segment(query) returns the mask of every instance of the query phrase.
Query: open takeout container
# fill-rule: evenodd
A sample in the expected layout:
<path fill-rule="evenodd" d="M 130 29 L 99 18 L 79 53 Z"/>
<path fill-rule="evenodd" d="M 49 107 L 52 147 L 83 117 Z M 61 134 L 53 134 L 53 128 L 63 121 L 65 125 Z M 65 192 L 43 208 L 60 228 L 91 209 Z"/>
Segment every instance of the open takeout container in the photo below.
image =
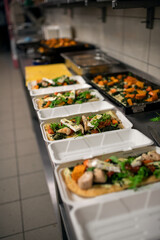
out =
<path fill-rule="evenodd" d="M 72 105 L 72 109 L 69 115 L 62 116 L 69 119 L 70 119 L 73 117 L 78 116 L 82 116 L 83 113 L 85 113 L 85 116 L 88 116 L 92 114 L 101 114 L 106 112 L 110 110 L 116 111 L 115 112 L 116 114 L 119 119 L 124 127 L 123 129 L 114 130 L 114 132 L 126 131 L 124 130 L 129 129 L 132 127 L 132 123 L 119 111 L 115 109 L 114 109 L 113 105 L 108 104 L 103 110 L 100 110 L 99 108 L 88 112 L 88 110 L 82 113 L 83 112 L 79 113 L 77 108 L 76 112 Z M 57 117 L 55 116 L 54 118 L 43 121 L 40 125 L 42 133 L 43 138 L 45 142 L 49 143 L 56 142 L 54 141 L 50 141 L 47 137 L 45 129 L 45 124 L 54 122 L 57 123 L 63 118 L 61 117 Z M 92 137 L 96 134 L 90 134 L 92 135 L 87 135 L 79 137 L 77 137 L 77 139 L 80 138 L 89 139 L 87 138 L 92 139 Z M 71 141 L 76 138 L 73 137 L 71 138 L 70 138 L 59 140 L 55 140 L 61 142 Z M 100 138 L 104 137 L 102 136 L 108 134 L 110 131 L 102 133 L 98 133 L 95 135 L 100 136 Z M 112 130 L 111 132 L 113 132 Z M 63 109 L 62 110 L 63 112 Z"/>
<path fill-rule="evenodd" d="M 98 240 L 105 240 L 107 236 L 107 240 L 141 240 L 139 239 L 148 240 L 153 239 L 158 240 L 160 235 L 160 222 L 159 218 L 160 214 L 160 184 L 157 183 L 147 187 L 142 191 L 134 192 L 134 194 L 109 201 L 106 201 L 106 199 L 98 199 L 98 201 L 90 202 L 84 205 L 80 205 L 74 208 L 70 212 L 70 216 L 73 226 L 74 230 L 76 233 L 77 240 Z"/>
<path fill-rule="evenodd" d="M 77 84 L 73 84 L 65 86 L 61 86 L 51 87 L 36 89 L 32 89 L 37 83 L 37 81 L 33 81 L 28 83 L 28 89 L 30 93 L 31 96 L 37 96 L 45 94 L 47 94 L 55 92 L 67 91 L 81 89 L 79 88 L 84 89 L 88 88 L 91 86 L 88 84 L 86 84 L 85 80 L 80 76 L 72 76 L 68 78 L 76 80 L 79 82 Z"/>
<path fill-rule="evenodd" d="M 109 133 L 102 140 L 95 135 L 91 140 L 89 139 L 76 139 L 71 142 L 64 142 L 62 150 L 62 143 L 59 142 L 50 144 L 48 147 L 52 164 L 60 164 L 56 167 L 55 172 L 56 177 L 62 199 L 67 205 L 74 206 L 84 204 L 88 202 L 97 201 L 97 199 L 105 198 L 107 201 L 116 199 L 120 197 L 135 194 L 135 190 L 126 190 L 118 192 L 106 194 L 91 198 L 84 198 L 77 195 L 71 192 L 67 187 L 65 183 L 62 175 L 62 171 L 67 167 L 73 167 L 82 162 L 86 159 L 97 157 L 103 160 L 108 158 L 113 155 L 119 157 L 125 157 L 138 155 L 145 152 L 155 149 L 160 153 L 160 148 L 154 146 L 150 146 L 154 143 L 150 139 L 143 134 L 137 130 L 133 129 L 128 129 L 125 131 Z M 148 186 L 139 188 L 139 192 L 142 189 L 148 188 Z"/>
<path fill-rule="evenodd" d="M 32 100 L 33 104 L 35 110 L 40 111 L 53 110 L 53 108 L 39 109 L 38 104 L 38 99 L 43 97 L 46 95 L 41 95 L 36 97 L 35 96 Z M 96 95 L 94 96 L 100 99 L 97 101 L 102 101 L 104 98 L 98 91 L 94 89 L 89 89 L 91 90 L 91 94 L 94 95 Z M 73 104 L 69 105 L 65 105 L 60 107 L 66 107 L 71 106 L 78 105 L 80 104 Z M 90 101 L 83 103 L 82 104 L 93 102 L 92 101 L 88 102 Z M 84 89 L 79 88 L 81 89 L 76 89 L 78 90 L 82 90 Z M 61 108 L 58 106 L 54 107 L 57 108 Z M 61 93 L 63 92 L 67 92 L 65 91 L 61 91 Z M 86 89 L 85 90 L 90 90 L 88 89 L 90 88 Z"/>

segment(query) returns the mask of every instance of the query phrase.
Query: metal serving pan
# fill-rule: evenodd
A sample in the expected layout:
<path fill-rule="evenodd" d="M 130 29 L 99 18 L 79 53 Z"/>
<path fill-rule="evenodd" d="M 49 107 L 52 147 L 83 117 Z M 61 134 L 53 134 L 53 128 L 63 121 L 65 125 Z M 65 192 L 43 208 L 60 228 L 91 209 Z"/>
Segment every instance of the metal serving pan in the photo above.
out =
<path fill-rule="evenodd" d="M 64 57 L 65 61 L 67 67 L 70 68 L 76 73 L 80 75 L 88 74 L 93 74 L 105 72 L 105 73 L 109 71 L 113 65 L 118 64 L 119 62 L 108 56 L 108 55 L 101 51 L 97 49 L 96 50 L 92 50 L 86 51 L 76 52 L 61 54 L 62 57 Z"/>
<path fill-rule="evenodd" d="M 46 56 L 50 55 L 49 56 L 54 54 L 58 55 L 65 52 L 70 52 L 79 51 L 88 50 L 95 49 L 95 46 L 92 44 L 88 44 L 90 43 L 76 41 L 77 44 L 72 46 L 64 46 L 56 48 L 53 47 L 53 48 L 48 47 L 46 44 L 40 42 L 41 47 L 44 47 L 46 51 L 43 53 L 40 54 L 44 55 L 48 55 Z"/>
<path fill-rule="evenodd" d="M 85 79 L 86 81 L 97 89 L 105 96 L 111 100 L 114 103 L 121 107 L 125 113 L 126 114 L 130 114 L 140 112 L 145 112 L 153 110 L 160 109 L 160 98 L 156 101 L 152 102 L 140 103 L 135 104 L 137 105 L 130 106 L 126 106 L 124 105 L 119 101 L 115 98 L 109 94 L 104 90 L 102 89 L 92 81 L 91 80 L 97 75 L 91 74 L 89 74 L 85 76 Z M 120 72 L 109 74 L 104 74 L 102 73 L 101 75 L 107 78 L 107 77 L 116 76 L 120 74 L 127 74 L 131 73 L 133 77 L 137 78 L 138 80 L 142 81 L 147 85 L 152 87 L 153 89 L 160 88 L 160 86 L 157 85 L 131 72 L 125 71 L 121 72 Z"/>

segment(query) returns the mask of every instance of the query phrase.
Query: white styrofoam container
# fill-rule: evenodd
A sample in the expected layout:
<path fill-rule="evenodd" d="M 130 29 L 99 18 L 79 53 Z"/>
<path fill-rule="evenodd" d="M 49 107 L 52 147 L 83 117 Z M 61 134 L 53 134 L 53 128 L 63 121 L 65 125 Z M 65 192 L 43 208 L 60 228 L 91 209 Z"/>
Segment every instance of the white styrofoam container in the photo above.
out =
<path fill-rule="evenodd" d="M 72 143 L 68 150 L 65 142 L 62 150 L 62 144 L 57 144 L 55 147 L 54 145 L 49 147 L 49 151 L 52 163 L 55 164 L 59 163 L 60 165 L 55 167 L 55 174 L 59 188 L 60 193 L 63 201 L 67 204 L 71 206 L 75 206 L 81 204 L 87 203 L 88 202 L 97 201 L 97 199 L 104 198 L 107 200 L 112 200 L 125 195 L 136 193 L 132 190 L 130 190 L 113 193 L 103 195 L 92 198 L 84 198 L 77 195 L 73 193 L 67 188 L 62 175 L 62 171 L 67 167 L 72 167 L 76 165 L 86 159 L 91 158 L 98 156 L 103 160 L 108 158 L 112 155 L 123 157 L 131 156 L 140 154 L 145 151 L 149 151 L 151 149 L 155 147 L 150 145 L 154 143 L 147 137 L 137 130 L 133 129 L 129 129 L 124 132 L 117 133 L 113 133 L 113 136 L 109 135 L 108 137 L 108 141 L 103 144 L 104 145 L 97 144 L 98 140 L 94 139 L 94 145 L 90 145 L 89 141 L 84 142 L 83 147 L 82 145 L 82 141 L 77 140 L 77 144 L 73 142 Z M 82 146 L 82 147 L 80 152 L 80 146 L 78 150 L 76 145 Z M 75 145 L 76 149 L 73 149 Z"/>
<path fill-rule="evenodd" d="M 129 129 L 132 128 L 132 123 L 119 111 L 115 109 L 114 109 L 118 117 L 121 121 L 124 127 L 124 129 L 113 130 L 115 131 L 113 132 L 117 132 L 124 131 L 125 129 Z M 43 138 L 45 142 L 52 143 L 53 141 L 48 140 L 44 127 L 44 126 L 46 123 L 50 123 L 54 122 L 56 123 L 60 122 L 60 121 L 62 117 L 57 117 L 55 116 L 54 118 L 44 121 L 40 124 L 41 129 Z M 109 106 L 105 109 L 101 111 L 97 109 L 97 111 L 95 111 L 85 112 L 85 115 L 88 116 L 94 113 L 95 114 L 101 114 L 107 112 L 105 111 L 113 110 L 114 106 L 112 104 L 112 107 Z M 74 108 L 74 111 L 71 111 L 71 115 L 63 116 L 64 117 L 71 118 L 75 116 L 80 116 L 83 114 L 81 113 L 79 114 Z M 76 139 L 81 138 L 88 139 L 86 138 L 91 138 L 96 134 L 91 134 L 93 135 L 86 135 L 82 137 L 76 137 Z M 55 142 L 59 141 L 60 142 L 71 141 L 75 139 L 73 138 L 68 138 L 66 139 L 58 140 Z M 102 136 L 107 134 L 110 132 L 105 132 L 103 133 L 98 133 L 95 135 L 103 137 Z M 60 110 L 63 111 L 63 109 Z M 78 111 L 78 108 L 77 109 Z"/>
<path fill-rule="evenodd" d="M 81 76 L 75 75 L 77 76 L 72 76 L 68 78 L 76 80 L 80 83 L 76 84 L 75 84 L 64 86 L 51 87 L 36 89 L 32 89 L 33 86 L 35 86 L 37 81 L 33 81 L 28 83 L 28 89 L 30 93 L 31 96 L 37 96 L 45 94 L 49 94 L 49 93 L 65 91 L 76 90 L 81 88 L 82 89 L 88 88 L 92 87 L 88 84 L 87 85 L 85 81 Z"/>
<path fill-rule="evenodd" d="M 98 201 L 90 202 L 84 205 L 78 206 L 72 209 L 70 213 L 70 217 L 73 225 L 74 230 L 76 234 L 77 240 L 107 240 L 149 240 L 158 240 L 160 236 L 160 183 L 156 183 L 147 187 L 142 191 L 135 192 L 129 196 L 125 197 L 121 197 L 110 201 L 106 201 L 106 199 L 98 199 Z"/>
<path fill-rule="evenodd" d="M 111 109 L 112 105 L 111 104 L 105 101 L 98 101 L 90 103 L 77 104 L 70 106 L 60 107 L 52 109 L 45 109 L 49 111 L 37 111 L 38 118 L 42 121 L 44 121 L 48 119 L 52 119 L 54 117 L 64 117 L 68 116 L 74 112 L 77 112 L 77 114 L 88 112 L 88 108 L 89 110 L 95 112 L 93 111 L 101 110 L 99 111 L 106 109 L 106 107 L 110 107 Z"/>
<path fill-rule="evenodd" d="M 40 111 L 52 110 L 54 108 L 49 108 L 45 109 L 46 108 L 42 109 L 39 109 L 38 106 L 37 102 L 38 98 L 41 98 L 46 95 L 40 95 L 42 96 L 35 97 L 32 99 L 33 105 L 35 110 Z M 92 90 L 92 94 L 99 98 L 99 101 L 102 101 L 104 98 L 97 90 L 93 89 Z M 65 107 L 77 105 L 82 105 L 80 104 L 74 104 L 70 105 L 62 106 L 63 107 Z M 54 107 L 57 108 L 58 107 L 59 109 L 60 107 L 57 106 L 57 107 Z M 87 103 L 83 103 L 81 104 L 85 104 Z M 80 90 L 82 89 L 77 89 Z"/>

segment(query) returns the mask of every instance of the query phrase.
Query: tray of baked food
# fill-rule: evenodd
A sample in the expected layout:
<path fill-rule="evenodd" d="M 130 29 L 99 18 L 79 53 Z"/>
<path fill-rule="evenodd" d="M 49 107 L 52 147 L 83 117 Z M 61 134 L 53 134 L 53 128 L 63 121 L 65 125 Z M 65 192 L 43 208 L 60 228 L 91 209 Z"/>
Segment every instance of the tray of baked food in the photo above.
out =
<path fill-rule="evenodd" d="M 99 90 L 102 93 L 106 96 L 113 102 L 123 108 L 124 112 L 128 114 L 147 111 L 159 109 L 160 107 L 160 86 L 157 85 L 132 73 L 130 72 L 119 72 L 119 73 L 95 75 L 86 75 L 86 80 Z"/>
<path fill-rule="evenodd" d="M 105 73 L 111 70 L 112 66 L 115 65 L 119 64 L 119 62 L 100 50 L 99 49 L 95 49 L 95 50 L 82 51 L 74 52 L 70 52 L 61 54 L 61 56 L 63 56 L 65 60 L 65 63 L 68 68 L 70 68 L 76 73 L 80 75 L 88 74 L 93 74 L 105 72 Z"/>
<path fill-rule="evenodd" d="M 51 38 L 53 39 L 45 40 L 41 40 L 40 42 L 40 46 L 38 50 L 39 53 L 46 55 L 59 54 L 65 52 L 69 52 L 83 50 L 93 49 L 96 47 L 92 44 L 91 44 L 83 42 L 78 41 L 73 39 L 65 38 Z"/>

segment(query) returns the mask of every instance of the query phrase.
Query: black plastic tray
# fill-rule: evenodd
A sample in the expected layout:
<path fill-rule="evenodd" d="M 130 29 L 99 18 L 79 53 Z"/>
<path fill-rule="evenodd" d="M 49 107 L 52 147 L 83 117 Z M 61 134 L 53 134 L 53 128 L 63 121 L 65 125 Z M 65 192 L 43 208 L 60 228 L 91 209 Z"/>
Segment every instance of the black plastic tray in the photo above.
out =
<path fill-rule="evenodd" d="M 104 90 L 99 87 L 93 82 L 90 80 L 93 80 L 94 77 L 98 75 L 99 74 L 93 75 L 89 74 L 84 76 L 85 80 L 94 87 L 101 93 L 106 97 L 110 99 L 113 103 L 117 104 L 118 106 L 122 108 L 126 115 L 127 114 L 131 114 L 141 112 L 145 112 L 149 111 L 156 110 L 160 109 L 160 99 L 157 99 L 159 100 L 153 102 L 141 103 L 131 106 L 125 106 L 120 102 L 109 94 Z M 110 74 L 100 74 L 105 77 L 115 76 L 119 74 L 127 74 L 131 73 L 132 75 L 133 76 L 137 78 L 141 81 L 142 81 L 147 85 L 151 86 L 153 89 L 160 88 L 160 86 L 157 85 L 131 72 L 127 71 L 122 71 L 124 72 L 118 72 Z"/>
<path fill-rule="evenodd" d="M 47 45 L 40 43 L 41 46 L 47 49 L 47 52 L 41 54 L 47 55 L 51 55 L 55 54 L 58 55 L 65 52 L 71 52 L 75 51 L 88 50 L 95 49 L 95 46 L 94 45 L 83 42 L 76 41 L 77 44 L 72 46 L 63 47 L 55 48 L 49 48 Z"/>

